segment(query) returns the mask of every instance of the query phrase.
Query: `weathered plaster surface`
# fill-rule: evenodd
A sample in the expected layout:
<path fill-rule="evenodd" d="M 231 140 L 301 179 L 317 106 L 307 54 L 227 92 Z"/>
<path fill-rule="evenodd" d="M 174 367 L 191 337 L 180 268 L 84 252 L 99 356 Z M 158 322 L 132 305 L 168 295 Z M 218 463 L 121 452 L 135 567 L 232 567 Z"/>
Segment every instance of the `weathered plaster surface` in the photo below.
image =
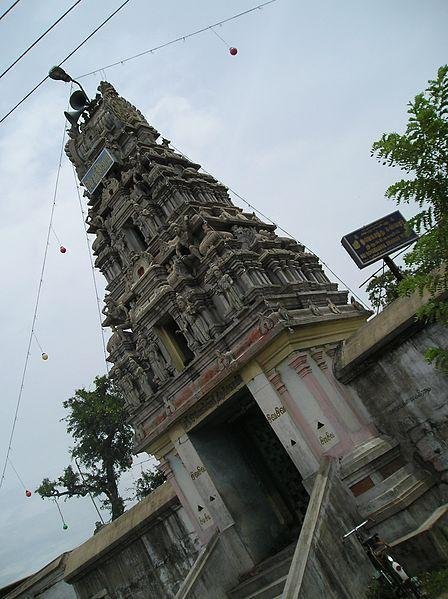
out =
<path fill-rule="evenodd" d="M 173 597 L 194 562 L 198 549 L 194 541 L 196 537 L 169 484 L 165 483 L 149 496 L 112 523 L 104 528 L 70 554 L 67 564 L 65 579 L 74 586 L 80 599 L 88 599 L 102 592 L 110 599 L 129 597 L 137 599 L 147 599 L 155 597 Z"/>

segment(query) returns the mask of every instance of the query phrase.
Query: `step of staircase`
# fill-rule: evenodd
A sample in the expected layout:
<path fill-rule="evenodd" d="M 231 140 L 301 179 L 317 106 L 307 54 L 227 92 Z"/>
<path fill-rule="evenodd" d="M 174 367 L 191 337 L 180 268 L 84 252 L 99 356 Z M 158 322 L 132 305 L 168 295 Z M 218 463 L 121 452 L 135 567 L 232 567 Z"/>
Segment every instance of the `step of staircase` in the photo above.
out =
<path fill-rule="evenodd" d="M 275 599 L 280 596 L 284 588 L 295 548 L 295 544 L 292 544 L 280 552 L 275 555 L 270 557 L 259 564 L 248 573 L 242 582 L 228 593 L 229 599 Z"/>

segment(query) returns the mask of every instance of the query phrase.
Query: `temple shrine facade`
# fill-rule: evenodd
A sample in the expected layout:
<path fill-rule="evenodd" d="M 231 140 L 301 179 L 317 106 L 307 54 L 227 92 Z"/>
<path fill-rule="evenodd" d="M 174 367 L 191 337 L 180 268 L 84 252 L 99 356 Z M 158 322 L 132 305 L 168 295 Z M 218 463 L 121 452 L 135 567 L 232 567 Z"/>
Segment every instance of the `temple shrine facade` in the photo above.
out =
<path fill-rule="evenodd" d="M 130 422 L 135 430 L 135 453 L 144 452 L 156 457 L 193 527 L 200 546 L 206 547 L 216 535 L 225 533 L 232 567 L 244 573 L 297 541 L 308 506 L 310 493 L 322 462 L 329 459 L 338 463 L 338 476 L 362 515 L 378 523 L 403 509 L 403 497 L 417 497 L 427 492 L 431 484 L 405 462 L 397 442 L 379 431 L 357 393 L 334 378 L 331 365 L 337 346 L 362 326 L 370 314 L 327 277 L 317 257 L 293 239 L 276 235 L 276 227 L 232 204 L 226 187 L 169 145 L 134 106 L 120 96 L 110 83 L 101 82 L 95 99 L 86 106 L 80 123 L 73 118 L 65 150 L 86 190 L 88 232 L 94 235 L 95 264 L 107 280 L 103 326 L 113 329 L 107 348 L 112 367 L 110 374 L 124 393 Z M 390 496 L 387 479 L 393 474 L 401 496 Z"/>

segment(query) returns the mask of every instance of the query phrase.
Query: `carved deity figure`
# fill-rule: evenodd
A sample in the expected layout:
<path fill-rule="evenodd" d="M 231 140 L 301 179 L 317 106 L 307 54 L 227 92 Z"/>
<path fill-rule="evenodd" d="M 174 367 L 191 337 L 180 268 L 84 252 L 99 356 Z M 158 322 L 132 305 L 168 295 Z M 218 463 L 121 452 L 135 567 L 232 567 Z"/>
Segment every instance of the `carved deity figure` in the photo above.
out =
<path fill-rule="evenodd" d="M 141 403 L 140 391 L 132 376 L 126 372 L 126 371 L 123 367 L 115 366 L 111 371 L 111 375 L 112 377 L 123 392 L 126 403 L 136 409 Z"/>
<path fill-rule="evenodd" d="M 125 305 L 117 302 L 109 296 L 105 296 L 105 305 L 102 312 L 106 317 L 102 324 L 105 327 L 109 326 L 113 326 L 124 329 L 130 327 L 129 312 Z"/>
<path fill-rule="evenodd" d="M 307 303 L 307 307 L 310 309 L 313 314 L 317 316 L 322 314 L 321 310 L 320 309 L 317 305 L 313 303 L 311 299 L 308 299 Z"/>
<path fill-rule="evenodd" d="M 148 373 L 137 360 L 130 356 L 128 360 L 129 367 L 133 374 L 137 380 L 141 389 L 146 396 L 152 395 L 152 390 L 148 380 Z"/>
<path fill-rule="evenodd" d="M 212 229 L 210 225 L 205 221 L 202 226 L 202 229 L 204 233 L 204 237 L 199 246 L 199 251 L 201 255 L 206 255 L 215 247 L 216 247 L 221 240 L 228 240 L 233 239 L 232 233 L 228 232 L 219 231 Z"/>
<path fill-rule="evenodd" d="M 327 304 L 331 312 L 332 312 L 335 314 L 340 314 L 341 312 L 339 308 L 332 302 L 330 298 L 327 298 Z"/>
<path fill-rule="evenodd" d="M 169 243 L 170 246 L 175 248 L 176 254 L 184 262 L 187 258 L 187 263 L 190 262 L 192 257 L 201 259 L 201 255 L 197 247 L 197 245 L 193 237 L 192 228 L 192 224 L 188 216 L 184 216 L 181 224 L 177 224 L 172 225 L 172 229 L 175 235 L 173 239 Z"/>
<path fill-rule="evenodd" d="M 89 214 L 86 219 L 86 223 L 88 226 L 87 232 L 92 233 L 96 233 L 101 230 L 105 232 L 106 230 L 104 223 L 104 219 L 99 215 L 93 215 Z"/>
<path fill-rule="evenodd" d="M 218 292 L 222 292 L 226 299 L 230 307 L 236 310 L 239 310 L 244 307 L 239 295 L 235 289 L 234 279 L 228 274 L 221 271 L 219 267 L 215 266 L 212 270 L 212 272 L 215 278 Z"/>
<path fill-rule="evenodd" d="M 183 296 L 178 294 L 177 299 L 177 303 L 181 313 L 181 317 L 186 324 L 192 335 L 199 344 L 203 344 L 210 340 L 211 334 L 209 326 L 207 321 L 194 304 Z"/>
<path fill-rule="evenodd" d="M 173 367 L 167 363 L 161 352 L 155 339 L 151 337 L 145 338 L 139 336 L 136 346 L 137 352 L 143 357 L 148 360 L 154 374 L 154 382 L 159 385 L 160 385 L 167 381 L 173 373 Z"/>

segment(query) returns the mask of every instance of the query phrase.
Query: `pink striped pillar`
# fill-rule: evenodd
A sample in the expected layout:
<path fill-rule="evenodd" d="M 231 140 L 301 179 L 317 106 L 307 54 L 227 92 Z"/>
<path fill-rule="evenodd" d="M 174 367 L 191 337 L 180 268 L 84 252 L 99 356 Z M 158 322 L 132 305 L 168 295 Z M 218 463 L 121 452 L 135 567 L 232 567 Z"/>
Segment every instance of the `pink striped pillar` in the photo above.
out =
<path fill-rule="evenodd" d="M 349 452 L 354 446 L 349 434 L 340 418 L 338 413 L 325 391 L 313 374 L 310 366 L 308 363 L 308 357 L 306 353 L 297 355 L 288 363 L 303 380 L 307 388 L 318 403 L 324 415 L 333 427 L 340 441 L 326 453 L 331 456 L 338 457 Z"/>
<path fill-rule="evenodd" d="M 316 436 L 313 432 L 309 423 L 303 415 L 297 402 L 292 398 L 283 381 L 279 373 L 274 369 L 267 377 L 280 396 L 282 403 L 286 406 L 291 417 L 296 425 L 302 433 L 303 437 L 312 453 L 317 459 L 319 462 L 322 456 L 322 449 L 318 441 Z"/>

